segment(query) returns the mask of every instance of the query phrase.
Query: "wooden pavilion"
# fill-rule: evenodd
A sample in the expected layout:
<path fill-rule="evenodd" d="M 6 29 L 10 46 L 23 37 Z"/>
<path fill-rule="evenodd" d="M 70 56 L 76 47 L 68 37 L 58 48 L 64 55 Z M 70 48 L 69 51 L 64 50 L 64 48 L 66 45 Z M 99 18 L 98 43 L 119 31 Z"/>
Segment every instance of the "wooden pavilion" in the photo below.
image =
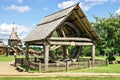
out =
<path fill-rule="evenodd" d="M 62 10 L 50 15 L 46 16 L 32 31 L 25 39 L 24 37 L 24 41 L 26 45 L 27 50 L 26 55 L 26 59 L 29 60 L 28 50 L 30 45 L 42 45 L 44 48 L 44 56 L 45 70 L 49 69 L 48 68 L 49 54 L 50 51 L 54 49 L 59 48 L 59 46 L 63 46 L 64 47 L 66 56 L 69 54 L 67 46 L 79 46 L 77 47 L 85 46 L 90 46 L 92 47 L 92 51 L 91 58 L 93 63 L 94 63 L 95 57 L 95 41 L 99 41 L 99 37 L 92 26 L 91 25 L 87 19 L 86 15 L 83 12 L 79 6 L 79 4 L 75 4 L 77 5 L 74 5 Z M 55 37 L 53 37 L 52 34 L 55 33 L 58 35 Z M 80 50 L 82 49 L 78 48 L 78 52 L 80 52 Z"/>

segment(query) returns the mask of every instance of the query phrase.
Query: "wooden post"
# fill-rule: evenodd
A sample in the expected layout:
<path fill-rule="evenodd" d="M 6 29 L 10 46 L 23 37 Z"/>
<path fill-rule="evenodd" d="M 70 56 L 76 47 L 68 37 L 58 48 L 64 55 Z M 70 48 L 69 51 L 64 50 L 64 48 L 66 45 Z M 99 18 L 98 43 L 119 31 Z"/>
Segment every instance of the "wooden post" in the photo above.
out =
<path fill-rule="evenodd" d="M 38 66 L 38 72 L 41 73 L 41 63 L 39 63 Z"/>
<path fill-rule="evenodd" d="M 27 70 L 28 72 L 30 68 L 29 59 L 29 53 L 28 52 L 29 48 L 29 44 L 26 43 L 26 53 L 25 58 L 26 56 L 26 62 Z"/>
<path fill-rule="evenodd" d="M 88 67 L 91 68 L 91 60 L 88 60 Z"/>
<path fill-rule="evenodd" d="M 94 65 L 95 59 L 95 45 L 93 43 L 92 49 L 92 53 L 91 57 L 92 61 L 92 67 Z"/>
<path fill-rule="evenodd" d="M 109 64 L 109 62 L 107 58 L 106 59 L 106 66 L 110 65 Z"/>
<path fill-rule="evenodd" d="M 26 42 L 26 60 L 30 59 L 29 58 L 29 56 L 28 49 L 29 51 L 29 46 Z"/>
<path fill-rule="evenodd" d="M 69 69 L 69 64 L 67 59 L 66 61 L 66 71 L 70 70 Z"/>
<path fill-rule="evenodd" d="M 45 66 L 45 71 L 49 70 L 48 69 L 49 57 L 49 49 L 50 45 L 46 43 L 45 46 L 45 56 L 44 54 L 45 60 L 44 58 Z"/>

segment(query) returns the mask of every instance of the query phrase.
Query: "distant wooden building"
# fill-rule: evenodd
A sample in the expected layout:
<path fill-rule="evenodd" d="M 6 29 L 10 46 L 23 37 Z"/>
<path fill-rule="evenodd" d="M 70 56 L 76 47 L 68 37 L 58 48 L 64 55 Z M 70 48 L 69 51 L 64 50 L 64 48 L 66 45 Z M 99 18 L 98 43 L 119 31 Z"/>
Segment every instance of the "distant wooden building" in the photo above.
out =
<path fill-rule="evenodd" d="M 17 32 L 15 32 L 14 28 L 13 28 L 8 40 L 8 55 L 14 55 L 15 52 L 17 55 L 23 54 L 22 53 L 22 43 L 20 38 L 18 37 Z"/>
<path fill-rule="evenodd" d="M 27 48 L 27 51 L 29 50 L 29 46 L 32 45 L 42 45 L 44 48 L 44 54 L 45 70 L 49 69 L 48 68 L 48 66 L 50 51 L 53 50 L 54 50 L 60 47 L 61 45 L 64 49 L 65 55 L 63 56 L 68 57 L 68 46 L 75 46 L 77 49 L 77 54 L 75 52 L 75 57 L 74 56 L 74 53 L 72 57 L 73 58 L 75 58 L 76 56 L 77 55 L 79 55 L 82 46 L 90 46 L 92 47 L 91 52 L 91 59 L 94 64 L 95 56 L 95 41 L 99 41 L 99 37 L 87 19 L 86 15 L 83 12 L 79 6 L 79 4 L 75 4 L 77 5 L 74 5 L 62 10 L 50 15 L 46 16 L 32 31 L 24 40 Z M 29 58 L 28 51 L 26 54 L 26 59 L 29 60 Z M 55 37 L 53 37 L 52 34 L 55 33 L 58 35 Z"/>
<path fill-rule="evenodd" d="M 0 55 L 5 55 L 5 46 L 3 42 L 2 43 L 2 39 L 0 39 Z"/>

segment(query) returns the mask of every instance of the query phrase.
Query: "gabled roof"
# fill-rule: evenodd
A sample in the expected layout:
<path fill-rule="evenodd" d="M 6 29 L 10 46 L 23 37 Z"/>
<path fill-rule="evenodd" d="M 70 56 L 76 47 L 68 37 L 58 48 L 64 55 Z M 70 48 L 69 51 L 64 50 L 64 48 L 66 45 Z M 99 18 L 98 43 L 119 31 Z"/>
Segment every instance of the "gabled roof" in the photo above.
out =
<path fill-rule="evenodd" d="M 27 42 L 32 41 L 36 41 L 40 40 L 45 39 L 55 30 L 61 26 L 64 22 L 71 18 L 71 21 L 74 20 L 74 22 L 71 22 L 76 25 L 76 24 L 80 23 L 81 24 L 80 22 L 83 22 L 82 25 L 77 25 L 79 28 L 79 30 L 82 30 L 83 35 L 85 32 L 85 35 L 88 35 L 86 37 L 96 40 L 99 40 L 99 37 L 98 36 L 88 21 L 85 15 L 81 9 L 80 10 L 79 4 L 78 4 L 71 6 L 67 8 L 53 14 L 47 16 L 35 27 L 32 31 L 23 41 Z M 76 11 L 77 11 L 75 15 L 74 12 Z M 76 17 L 76 15 L 77 13 L 78 17 Z M 84 29 L 81 28 L 84 27 Z M 70 17 L 71 16 L 73 17 Z"/>
<path fill-rule="evenodd" d="M 13 28 L 11 33 L 9 37 L 9 40 L 20 40 L 17 34 L 17 32 L 15 32 L 14 28 Z"/>

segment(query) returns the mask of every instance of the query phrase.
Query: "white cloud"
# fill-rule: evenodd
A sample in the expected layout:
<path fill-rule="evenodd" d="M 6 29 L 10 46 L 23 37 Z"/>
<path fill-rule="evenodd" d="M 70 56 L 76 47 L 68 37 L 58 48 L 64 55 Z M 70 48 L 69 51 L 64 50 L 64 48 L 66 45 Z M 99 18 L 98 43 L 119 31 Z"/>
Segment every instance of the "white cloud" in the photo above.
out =
<path fill-rule="evenodd" d="M 24 1 L 22 0 L 18 0 L 19 3 L 22 3 Z"/>
<path fill-rule="evenodd" d="M 119 9 L 114 12 L 119 15 L 120 15 L 120 6 Z"/>
<path fill-rule="evenodd" d="M 46 7 L 44 7 L 43 10 L 47 10 L 45 11 L 50 10 Z"/>
<path fill-rule="evenodd" d="M 30 10 L 30 7 L 28 6 L 20 6 L 12 5 L 5 8 L 7 10 L 14 11 L 15 10 L 21 13 L 25 12 Z"/>
<path fill-rule="evenodd" d="M 109 0 L 107 0 L 85 0 L 85 2 L 105 2 Z"/>
<path fill-rule="evenodd" d="M 1 25 L 0 23 L 0 38 L 2 38 L 3 39 L 6 44 L 7 42 L 7 41 L 11 33 L 13 26 L 13 24 L 2 23 Z M 26 26 L 15 24 L 14 23 L 14 27 L 16 28 L 17 35 L 18 33 L 19 38 L 23 39 L 26 35 L 31 29 L 31 28 Z"/>
<path fill-rule="evenodd" d="M 93 6 L 107 2 L 109 0 L 83 0 L 85 1 L 79 0 L 69 0 L 65 1 L 61 3 L 58 4 L 58 7 L 63 9 L 75 4 L 79 3 L 80 7 L 85 11 L 87 11 L 93 7 Z"/>
<path fill-rule="evenodd" d="M 63 9 L 75 4 L 79 2 L 79 0 L 67 0 L 69 1 L 65 1 L 59 4 L 58 3 L 58 7 Z"/>

